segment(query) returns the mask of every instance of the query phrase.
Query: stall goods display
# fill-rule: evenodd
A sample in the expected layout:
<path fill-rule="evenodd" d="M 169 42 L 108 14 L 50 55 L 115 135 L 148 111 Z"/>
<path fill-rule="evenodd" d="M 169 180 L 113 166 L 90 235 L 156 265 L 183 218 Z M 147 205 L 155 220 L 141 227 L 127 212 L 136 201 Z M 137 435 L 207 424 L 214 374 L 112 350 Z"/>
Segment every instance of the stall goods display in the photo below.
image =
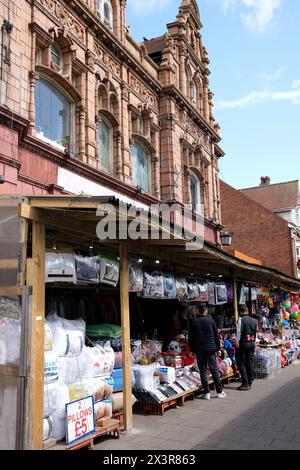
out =
<path fill-rule="evenodd" d="M 124 402 L 124 396 L 123 392 L 116 392 L 118 393 L 114 393 L 111 398 L 112 405 L 112 409 L 113 413 L 120 412 L 123 410 Z M 132 395 L 132 405 L 134 405 L 137 400 L 136 399 L 134 395 Z"/>
<path fill-rule="evenodd" d="M 68 356 L 75 357 L 80 355 L 84 346 L 86 325 L 83 319 L 73 320 L 68 320 L 61 318 L 55 313 L 48 315 L 47 319 L 47 323 L 50 328 L 52 332 L 53 338 L 53 349 L 56 354 L 60 357 Z"/>
<path fill-rule="evenodd" d="M 0 388 L 0 450 L 14 450 L 15 448 L 16 425 L 17 421 L 17 400 L 18 390 L 17 386 L 13 385 L 1 385 Z"/>
<path fill-rule="evenodd" d="M 152 275 L 145 272 L 144 274 L 143 289 L 143 296 L 147 298 L 164 298 L 165 291 L 164 286 L 164 277 L 162 273 L 156 272 L 152 273 Z"/>
<path fill-rule="evenodd" d="M 94 339 L 100 339 L 104 338 L 104 339 L 108 338 L 113 339 L 120 339 L 122 335 L 122 331 L 121 326 L 116 325 L 112 324 L 101 324 L 97 325 L 87 326 L 86 331 L 86 335 L 91 338 Z"/>
<path fill-rule="evenodd" d="M 142 389 L 151 391 L 155 389 L 154 382 L 154 373 L 155 367 L 152 365 L 133 365 L 132 368 L 134 375 L 135 383 L 134 388 L 138 389 Z"/>
<path fill-rule="evenodd" d="M 100 280 L 100 256 L 87 256 L 75 255 L 76 270 L 77 282 L 79 284 L 99 284 Z"/>
<path fill-rule="evenodd" d="M 176 292 L 177 298 L 183 300 L 184 300 L 187 298 L 188 292 L 188 287 L 186 279 L 182 278 L 175 278 Z"/>
<path fill-rule="evenodd" d="M 281 366 L 281 352 L 275 349 L 271 350 L 258 348 L 256 351 L 255 356 L 254 363 L 255 377 L 259 379 L 271 378 L 280 370 Z"/>
<path fill-rule="evenodd" d="M 49 416 L 43 419 L 43 441 L 45 441 L 51 437 L 52 433 L 53 425 L 53 421 L 51 417 Z"/>
<path fill-rule="evenodd" d="M 95 418 L 95 422 L 96 422 L 104 418 L 111 418 L 112 416 L 112 402 L 109 400 L 105 400 L 95 404 L 94 408 Z"/>
<path fill-rule="evenodd" d="M 123 369 L 121 368 L 119 369 L 114 369 L 112 372 L 111 376 L 113 380 L 114 385 L 113 386 L 113 391 L 115 392 L 119 392 L 123 391 Z M 134 386 L 135 380 L 134 374 L 132 370 L 132 386 Z"/>
<path fill-rule="evenodd" d="M 20 358 L 20 350 L 21 328 L 21 320 L 15 320 L 8 317 L 2 317 L 0 320 L 0 365 L 13 366 L 18 366 Z"/>
<path fill-rule="evenodd" d="M 119 279 L 119 274 L 120 270 L 119 263 L 116 259 L 102 256 L 100 256 L 100 283 L 115 287 L 118 285 Z"/>
<path fill-rule="evenodd" d="M 44 353 L 44 380 L 46 384 L 48 384 L 52 382 L 56 382 L 58 379 L 58 359 L 56 354 L 52 351 L 49 351 Z"/>
<path fill-rule="evenodd" d="M 175 280 L 173 275 L 169 273 L 164 276 L 164 294 L 166 298 L 176 298 L 176 293 L 177 295 Z"/>
<path fill-rule="evenodd" d="M 175 370 L 173 367 L 157 367 L 157 369 L 156 370 L 160 372 L 162 375 L 163 382 L 170 384 L 174 382 L 176 377 Z"/>
<path fill-rule="evenodd" d="M 165 365 L 169 367 L 181 368 L 183 365 L 183 363 L 181 355 L 175 352 L 164 352 L 160 355 L 163 357 Z"/>
<path fill-rule="evenodd" d="M 142 267 L 139 264 L 135 263 L 130 263 L 129 268 L 129 292 L 142 292 L 143 290 L 143 285 L 144 275 Z"/>
<path fill-rule="evenodd" d="M 208 284 L 206 283 L 200 283 L 198 284 L 199 290 L 199 301 L 204 303 L 208 302 Z"/>
<path fill-rule="evenodd" d="M 71 283 L 76 284 L 77 280 L 76 276 L 75 257 L 73 253 L 53 252 L 47 252 L 45 258 L 45 282 L 48 283 L 67 283 Z"/>
<path fill-rule="evenodd" d="M 66 418 L 60 416 L 56 413 L 54 413 L 51 418 L 52 418 L 52 432 L 51 437 L 58 441 L 62 441 L 66 436 Z"/>
<path fill-rule="evenodd" d="M 50 327 L 47 322 L 45 322 L 44 341 L 44 348 L 45 352 L 50 351 L 52 351 L 53 347 L 53 336 L 52 331 Z"/>
<path fill-rule="evenodd" d="M 4 319 L 19 320 L 21 319 L 21 305 L 19 297 L 2 297 L 1 295 L 0 300 L 0 322 L 4 317 Z"/>
<path fill-rule="evenodd" d="M 60 357 L 57 359 L 58 367 L 58 371 L 59 383 L 62 385 L 67 385 L 79 382 L 85 375 L 86 367 L 85 358 L 83 354 L 78 357 Z"/>
<path fill-rule="evenodd" d="M 45 383 L 44 386 L 44 408 L 43 406 L 44 413 L 43 411 L 44 418 L 51 416 L 54 412 L 56 408 L 57 399 L 58 381 L 56 381 L 52 383 Z"/>
<path fill-rule="evenodd" d="M 152 340 L 145 340 L 147 341 L 142 341 L 141 348 L 141 355 L 142 357 L 140 363 L 143 365 L 147 365 L 152 363 L 157 360 L 157 358 L 161 355 L 162 351 L 163 343 L 158 341 Z"/>
<path fill-rule="evenodd" d="M 196 280 L 194 281 L 188 281 L 188 288 L 187 299 L 190 300 L 198 300 L 199 298 L 200 293 L 199 290 L 199 285 L 197 281 Z"/>
<path fill-rule="evenodd" d="M 208 284 L 208 304 L 212 306 L 214 306 L 216 305 L 215 292 L 215 284 L 216 283 L 210 282 Z"/>
<path fill-rule="evenodd" d="M 228 300 L 227 293 L 227 288 L 225 283 L 216 283 L 215 286 L 215 293 L 216 305 L 222 305 L 226 304 Z"/>

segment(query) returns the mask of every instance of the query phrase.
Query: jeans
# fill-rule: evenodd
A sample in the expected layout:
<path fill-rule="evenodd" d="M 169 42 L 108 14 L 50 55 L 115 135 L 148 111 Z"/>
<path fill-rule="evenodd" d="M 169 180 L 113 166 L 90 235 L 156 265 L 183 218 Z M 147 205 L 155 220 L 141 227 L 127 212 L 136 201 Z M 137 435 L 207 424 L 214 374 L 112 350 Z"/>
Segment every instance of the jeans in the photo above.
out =
<path fill-rule="evenodd" d="M 254 380 L 254 362 L 255 346 L 255 342 L 246 342 L 240 344 L 240 346 L 237 350 L 237 362 L 239 370 L 241 375 L 242 381 L 243 386 L 251 386 Z"/>
<path fill-rule="evenodd" d="M 217 360 L 216 357 L 216 353 L 208 352 L 202 352 L 197 354 L 197 360 L 199 368 L 201 378 L 202 386 L 204 389 L 204 393 L 206 394 L 210 393 L 210 389 L 208 381 L 208 373 L 207 369 L 209 366 L 213 379 L 214 383 L 216 387 L 217 393 L 222 393 L 223 389 L 222 388 L 220 377 L 218 370 Z"/>

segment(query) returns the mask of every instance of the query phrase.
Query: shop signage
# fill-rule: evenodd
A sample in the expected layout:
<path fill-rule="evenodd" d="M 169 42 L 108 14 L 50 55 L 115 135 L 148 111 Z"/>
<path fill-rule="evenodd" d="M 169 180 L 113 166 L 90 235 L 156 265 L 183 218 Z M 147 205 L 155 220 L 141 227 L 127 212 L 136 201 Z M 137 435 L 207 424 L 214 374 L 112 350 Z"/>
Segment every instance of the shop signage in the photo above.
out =
<path fill-rule="evenodd" d="M 70 444 L 78 440 L 95 432 L 94 407 L 94 401 L 92 396 L 91 396 L 66 404 L 67 420 L 67 436 L 66 443 Z"/>

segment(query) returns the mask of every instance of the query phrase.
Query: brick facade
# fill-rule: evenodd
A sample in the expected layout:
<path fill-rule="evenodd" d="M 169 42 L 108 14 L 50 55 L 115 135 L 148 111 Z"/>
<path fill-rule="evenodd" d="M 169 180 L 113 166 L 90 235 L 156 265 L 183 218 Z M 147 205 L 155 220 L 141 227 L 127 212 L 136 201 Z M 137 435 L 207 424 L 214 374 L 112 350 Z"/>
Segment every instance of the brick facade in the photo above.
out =
<path fill-rule="evenodd" d="M 220 210 L 220 192 L 218 176 L 218 159 L 224 155 L 220 147 L 219 127 L 213 116 L 213 95 L 209 88 L 209 58 L 200 36 L 201 22 L 196 0 L 182 0 L 175 21 L 167 25 L 167 33 L 160 38 L 136 44 L 126 26 L 126 0 L 101 0 L 112 7 L 112 27 L 97 11 L 98 0 L 0 0 L 0 19 L 11 22 L 13 29 L 2 27 L 2 42 L 3 46 L 0 105 L 0 174 L 5 175 L 6 183 L 0 186 L 0 193 L 21 194 L 70 193 L 72 175 L 80 176 L 82 184 L 77 192 L 89 193 L 89 181 L 96 183 L 103 193 L 106 187 L 147 204 L 158 201 L 190 203 L 189 174 L 196 174 L 201 184 L 201 199 L 206 220 L 206 230 L 209 240 L 217 243 L 221 223 Z M 72 105 L 71 127 L 67 152 L 42 139 L 36 128 L 36 88 L 39 80 L 45 80 L 66 96 Z M 132 147 L 134 143 L 142 144 L 150 155 L 151 185 L 148 193 L 138 191 L 133 183 L 132 160 Z M 112 171 L 105 171 L 99 161 L 99 125 L 104 120 L 113 128 Z M 51 50 L 54 45 L 61 53 L 62 69 L 58 71 L 53 65 Z"/>
<path fill-rule="evenodd" d="M 252 257 L 262 261 L 264 266 L 274 268 L 288 275 L 296 277 L 296 270 L 293 249 L 293 242 L 288 222 L 277 216 L 242 193 L 220 180 L 221 196 L 222 205 L 221 203 L 222 219 L 225 227 L 234 233 L 233 239 L 232 248 L 240 251 Z"/>

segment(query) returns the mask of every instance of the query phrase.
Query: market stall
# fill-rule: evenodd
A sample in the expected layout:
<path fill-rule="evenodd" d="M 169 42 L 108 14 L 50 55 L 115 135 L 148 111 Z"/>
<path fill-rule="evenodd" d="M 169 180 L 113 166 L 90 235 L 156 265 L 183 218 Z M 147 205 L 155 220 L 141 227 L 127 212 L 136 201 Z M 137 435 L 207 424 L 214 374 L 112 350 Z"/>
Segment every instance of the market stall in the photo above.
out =
<path fill-rule="evenodd" d="M 294 279 L 272 270 L 240 261 L 208 243 L 195 245 L 193 253 L 186 250 L 186 238 L 177 234 L 172 225 L 167 226 L 159 219 L 153 222 L 148 212 L 143 215 L 148 232 L 154 223 L 159 227 L 159 239 L 127 240 L 122 239 L 98 240 L 96 228 L 101 216 L 96 212 L 99 207 L 106 208 L 106 217 L 110 217 L 111 206 L 116 206 L 117 228 L 130 224 L 115 198 L 54 196 L 35 196 L 14 201 L 22 226 L 21 253 L 16 271 L 16 279 L 5 279 L 7 287 L 3 294 L 7 300 L 11 288 L 27 286 L 24 302 L 18 297 L 22 310 L 28 304 L 28 317 L 21 314 L 27 332 L 21 342 L 21 358 L 27 340 L 29 347 L 27 362 L 15 372 L 24 380 L 24 394 L 18 401 L 24 412 L 18 421 L 25 422 L 24 416 L 28 417 L 22 432 L 22 448 L 43 449 L 43 430 L 46 438 L 53 433 L 53 414 L 56 420 L 56 430 L 62 430 L 66 402 L 89 393 L 93 397 L 100 424 L 104 428 L 112 417 L 122 417 L 125 430 L 132 429 L 132 410 L 140 411 L 142 402 L 160 405 L 170 400 L 180 406 L 200 388 L 199 375 L 189 351 L 187 335 L 189 321 L 200 303 L 207 303 L 218 324 L 224 345 L 219 361 L 220 371 L 226 380 L 234 367 L 234 351 L 230 341 L 237 318 L 239 299 L 239 285 L 243 282 L 265 285 L 276 285 L 289 291 L 299 289 L 300 283 Z M 5 368 L 10 359 L 3 360 Z M 4 418 L 2 406 L 0 423 Z M 0 200 L 4 208 L 7 200 Z"/>

